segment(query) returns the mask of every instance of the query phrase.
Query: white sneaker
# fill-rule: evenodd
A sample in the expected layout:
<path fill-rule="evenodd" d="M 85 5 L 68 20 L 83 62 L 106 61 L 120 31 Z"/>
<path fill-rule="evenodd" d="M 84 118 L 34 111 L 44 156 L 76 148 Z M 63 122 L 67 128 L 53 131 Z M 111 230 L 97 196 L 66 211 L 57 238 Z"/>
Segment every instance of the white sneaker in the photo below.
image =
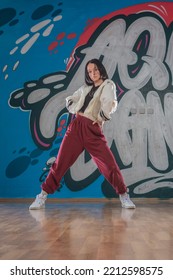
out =
<path fill-rule="evenodd" d="M 136 207 L 132 201 L 131 200 L 128 194 L 126 193 L 122 195 L 119 195 L 120 200 L 123 208 L 127 208 L 132 209 L 136 208 Z"/>
<path fill-rule="evenodd" d="M 44 209 L 45 207 L 45 202 L 47 198 L 47 195 L 45 195 L 41 193 L 38 195 L 37 194 L 35 201 L 30 205 L 29 210 L 35 210 Z"/>

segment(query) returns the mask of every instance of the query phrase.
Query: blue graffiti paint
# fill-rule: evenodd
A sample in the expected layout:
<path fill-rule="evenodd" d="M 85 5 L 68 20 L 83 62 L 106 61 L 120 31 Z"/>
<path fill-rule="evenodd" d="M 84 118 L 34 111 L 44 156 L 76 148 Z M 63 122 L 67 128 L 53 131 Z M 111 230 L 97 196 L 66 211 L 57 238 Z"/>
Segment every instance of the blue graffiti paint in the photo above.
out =
<path fill-rule="evenodd" d="M 55 8 L 51 5 L 44 5 L 36 9 L 33 13 L 31 17 L 33 20 L 37 20 L 46 16 Z"/>
<path fill-rule="evenodd" d="M 12 20 L 13 20 L 16 15 L 16 10 L 12 8 L 4 8 L 6 9 L 1 9 L 0 12 L 0 26 L 2 26 L 8 23 Z"/>
<path fill-rule="evenodd" d="M 25 155 L 26 156 L 21 156 L 15 159 L 11 162 L 9 164 L 6 169 L 6 176 L 9 178 L 14 178 L 22 174 L 27 169 L 31 162 L 31 161 L 30 157 Z"/>

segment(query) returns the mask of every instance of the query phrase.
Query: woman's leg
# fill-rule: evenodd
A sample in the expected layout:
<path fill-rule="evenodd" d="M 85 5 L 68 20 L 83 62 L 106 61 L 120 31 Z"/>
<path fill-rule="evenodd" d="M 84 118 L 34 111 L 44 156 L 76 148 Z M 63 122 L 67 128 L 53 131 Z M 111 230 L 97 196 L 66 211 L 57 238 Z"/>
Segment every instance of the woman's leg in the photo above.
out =
<path fill-rule="evenodd" d="M 112 186 L 119 195 L 122 207 L 130 209 L 134 209 L 135 207 L 134 203 L 131 201 L 129 196 L 127 193 L 127 188 L 125 184 L 120 170 L 110 149 L 107 144 L 107 142 L 99 126 L 96 123 L 95 125 L 91 124 L 88 128 L 88 135 L 85 142 L 85 147 L 88 151 L 97 165 L 100 171 Z"/>
<path fill-rule="evenodd" d="M 99 170 L 113 187 L 115 190 L 117 194 L 122 194 L 126 193 L 127 189 L 119 167 L 116 162 L 112 152 L 111 151 L 107 144 L 107 142 L 100 128 L 97 124 L 91 124 L 90 129 L 91 136 L 85 143 L 85 147 L 90 154 L 97 165 Z"/>
<path fill-rule="evenodd" d="M 50 194 L 55 192 L 59 186 L 62 178 L 67 170 L 75 161 L 80 154 L 84 149 L 80 136 L 80 133 L 78 125 L 78 121 L 75 119 L 69 126 L 64 137 L 59 150 L 56 160 L 52 166 L 47 177 L 45 181 L 42 185 L 42 192 L 36 196 L 36 198 L 29 208 L 31 210 L 37 210 L 41 209 L 45 207 L 45 202 L 47 198 L 47 194 Z"/>
<path fill-rule="evenodd" d="M 59 186 L 62 178 L 66 172 L 76 160 L 80 154 L 81 154 L 84 149 L 83 144 L 80 138 L 80 136 L 78 124 L 78 120 L 76 118 L 69 126 L 64 137 L 62 142 L 56 159 L 51 168 L 47 177 L 45 181 L 42 185 L 42 189 L 48 194 L 51 194 L 55 192 Z"/>

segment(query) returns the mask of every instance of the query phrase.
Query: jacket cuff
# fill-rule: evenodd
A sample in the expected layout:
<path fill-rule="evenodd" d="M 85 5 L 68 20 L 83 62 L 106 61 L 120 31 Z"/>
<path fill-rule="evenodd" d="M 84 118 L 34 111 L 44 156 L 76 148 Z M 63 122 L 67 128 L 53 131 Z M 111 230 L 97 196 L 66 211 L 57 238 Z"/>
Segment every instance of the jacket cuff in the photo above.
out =
<path fill-rule="evenodd" d="M 109 121 L 111 118 L 105 115 L 106 114 L 102 111 L 104 110 L 100 110 L 100 118 L 101 116 L 102 120 L 107 121 Z"/>
<path fill-rule="evenodd" d="M 67 109 L 72 105 L 73 101 L 72 99 L 66 99 L 66 105 Z"/>

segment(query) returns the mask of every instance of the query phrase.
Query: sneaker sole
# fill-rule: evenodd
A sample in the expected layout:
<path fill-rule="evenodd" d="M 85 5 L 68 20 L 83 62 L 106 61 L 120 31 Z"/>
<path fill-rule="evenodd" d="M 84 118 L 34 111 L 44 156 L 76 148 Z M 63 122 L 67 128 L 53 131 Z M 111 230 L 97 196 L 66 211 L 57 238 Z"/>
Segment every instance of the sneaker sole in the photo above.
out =
<path fill-rule="evenodd" d="M 40 210 L 45 208 L 45 206 L 40 206 L 42 207 L 37 208 L 39 207 L 29 207 L 29 210 Z"/>
<path fill-rule="evenodd" d="M 122 205 L 123 208 L 128 209 L 135 209 L 137 207 L 135 206 L 126 206 Z"/>

